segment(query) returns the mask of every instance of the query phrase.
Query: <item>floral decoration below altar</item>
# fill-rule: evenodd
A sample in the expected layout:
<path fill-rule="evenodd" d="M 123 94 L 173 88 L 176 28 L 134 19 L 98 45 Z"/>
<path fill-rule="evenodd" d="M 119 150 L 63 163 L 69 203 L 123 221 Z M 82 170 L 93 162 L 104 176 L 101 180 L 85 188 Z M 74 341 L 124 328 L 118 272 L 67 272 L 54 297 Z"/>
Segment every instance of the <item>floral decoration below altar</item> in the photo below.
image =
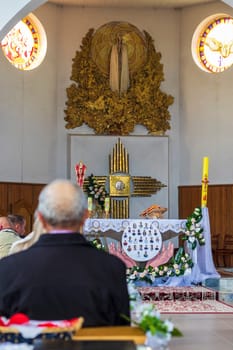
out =
<path fill-rule="evenodd" d="M 184 247 L 180 247 L 175 255 L 164 264 L 159 265 L 155 267 L 147 264 L 144 268 L 137 265 L 127 269 L 127 280 L 135 282 L 138 286 L 142 282 L 147 283 L 152 285 L 158 277 L 162 278 L 171 277 L 177 277 L 187 275 L 191 273 L 191 270 L 194 265 L 194 263 L 190 253 L 185 251 Z M 187 219 L 184 232 L 181 238 L 188 243 L 188 248 L 192 250 L 196 250 L 198 243 L 200 246 L 205 245 L 205 239 L 203 235 L 203 227 L 201 226 L 202 214 L 202 208 L 196 207 L 193 212 Z"/>
<path fill-rule="evenodd" d="M 127 280 L 128 282 L 132 281 L 137 283 L 141 281 L 146 283 L 153 284 L 158 277 L 162 278 L 165 277 L 171 277 L 184 275 L 186 273 L 190 272 L 190 270 L 193 266 L 193 262 L 190 254 L 184 252 L 184 248 L 179 248 L 179 249 L 175 256 L 171 258 L 167 264 L 160 265 L 156 267 L 149 266 L 147 267 L 142 267 L 135 265 L 134 267 L 127 269 Z"/>

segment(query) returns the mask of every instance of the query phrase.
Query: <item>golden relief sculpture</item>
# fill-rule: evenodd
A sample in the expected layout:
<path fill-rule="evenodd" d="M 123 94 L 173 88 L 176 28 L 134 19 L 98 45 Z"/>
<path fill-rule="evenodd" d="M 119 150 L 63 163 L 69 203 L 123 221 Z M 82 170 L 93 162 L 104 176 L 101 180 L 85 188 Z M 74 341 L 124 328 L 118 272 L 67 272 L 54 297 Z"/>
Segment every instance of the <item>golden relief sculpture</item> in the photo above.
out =
<path fill-rule="evenodd" d="M 141 32 L 134 26 L 126 22 L 111 22 L 101 26 L 95 33 L 94 29 L 90 29 L 82 41 L 81 50 L 77 51 L 73 61 L 71 79 L 73 83 L 67 89 L 67 107 L 65 111 L 66 128 L 71 129 L 86 124 L 98 135 L 128 135 L 133 132 L 136 125 L 143 125 L 150 133 L 163 135 L 170 127 L 170 114 L 168 109 L 175 99 L 160 90 L 161 83 L 164 79 L 163 66 L 160 62 L 161 54 L 156 52 L 152 38 L 147 32 Z"/>

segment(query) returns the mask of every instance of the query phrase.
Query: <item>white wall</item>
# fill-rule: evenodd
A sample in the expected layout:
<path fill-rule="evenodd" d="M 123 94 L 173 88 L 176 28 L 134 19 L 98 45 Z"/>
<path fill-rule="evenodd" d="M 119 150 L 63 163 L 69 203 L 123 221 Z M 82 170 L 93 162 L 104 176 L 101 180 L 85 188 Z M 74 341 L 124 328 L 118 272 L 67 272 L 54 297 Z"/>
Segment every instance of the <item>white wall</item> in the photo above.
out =
<path fill-rule="evenodd" d="M 46 58 L 39 68 L 36 70 L 25 72 L 15 69 L 4 57 L 2 51 L 0 53 L 0 72 L 1 76 L 0 87 L 0 102 L 1 110 L 0 121 L 1 125 L 0 130 L 1 167 L 0 174 L 0 181 L 9 181 L 45 183 L 56 176 L 56 151 L 57 117 L 56 113 L 57 97 L 57 62 L 56 58 L 57 48 L 57 11 L 55 7 L 47 6 L 38 10 L 38 17 L 43 19 L 43 23 L 46 28 L 48 38 L 49 46 Z"/>
<path fill-rule="evenodd" d="M 77 9 L 69 7 L 61 10 L 60 25 L 60 48 L 63 55 L 59 56 L 60 68 L 58 72 L 58 107 L 57 111 L 58 123 L 57 174 L 60 176 L 66 176 L 64 164 L 66 164 L 66 147 L 64 146 L 66 141 L 66 134 L 64 131 L 64 106 L 66 99 L 66 94 L 65 87 L 69 86 L 70 82 L 69 78 L 71 73 L 72 59 L 78 49 L 82 39 L 90 28 L 98 29 L 98 27 L 108 22 L 117 20 L 130 22 L 141 30 L 146 30 L 154 39 L 155 48 L 162 54 L 161 62 L 163 63 L 165 80 L 161 87 L 165 92 L 174 96 L 175 101 L 170 110 L 172 116 L 171 125 L 171 132 L 169 132 L 170 153 L 169 156 L 170 173 L 169 194 L 169 214 L 172 217 L 177 216 L 177 199 L 178 167 L 174 165 L 179 161 L 178 140 L 180 139 L 175 135 L 179 130 L 179 32 L 179 20 L 180 12 L 175 10 L 129 9 Z M 86 133 L 92 132 L 87 127 L 83 127 L 70 132 L 79 133 L 81 132 Z M 143 128 L 137 128 L 136 133 L 148 133 Z M 154 165 L 154 177 L 156 177 L 156 165 Z M 166 45 L 169 41 L 169 46 Z M 95 163 L 95 156 L 93 160 Z"/>
<path fill-rule="evenodd" d="M 130 22 L 142 30 L 147 30 L 154 39 L 156 50 L 162 53 L 161 61 L 164 65 L 165 81 L 161 87 L 166 93 L 175 96 L 175 103 L 170 107 L 171 117 L 171 129 L 168 133 L 169 139 L 169 217 L 176 218 L 178 204 L 177 185 L 200 184 L 201 178 L 202 156 L 210 156 L 210 183 L 232 182 L 233 164 L 231 153 L 233 143 L 231 135 L 233 119 L 231 115 L 231 81 L 232 69 L 218 75 L 210 75 L 199 70 L 192 60 L 190 47 L 193 31 L 203 18 L 217 12 L 226 12 L 233 15 L 232 9 L 222 3 L 191 7 L 184 10 L 122 9 L 60 7 L 50 4 L 43 5 L 34 12 L 44 25 L 48 39 L 48 50 L 45 60 L 37 70 L 30 72 L 17 71 L 4 57 L 0 51 L 0 104 L 1 108 L 0 121 L 0 144 L 1 154 L 0 181 L 15 181 L 45 183 L 56 177 L 66 177 L 68 161 L 67 138 L 68 130 L 65 129 L 64 113 L 66 98 L 66 89 L 70 84 L 72 59 L 79 48 L 82 39 L 91 27 L 95 29 L 107 22 L 116 20 Z M 76 133 L 93 133 L 84 125 L 69 132 Z M 135 133 L 146 135 L 146 130 L 138 127 Z M 153 175 L 156 177 L 156 166 Z M 93 162 L 97 161 L 93 154 Z"/>
<path fill-rule="evenodd" d="M 233 179 L 233 136 L 232 138 L 233 124 L 232 106 L 233 98 L 233 67 L 222 73 L 216 74 L 209 74 L 199 69 L 192 60 L 190 47 L 193 33 L 197 25 L 208 16 L 217 13 L 226 13 L 233 16 L 233 9 L 226 5 L 220 4 L 212 4 L 200 7 L 188 8 L 182 12 L 181 61 L 181 78 L 180 141 L 180 178 L 179 183 L 183 185 L 200 184 L 202 161 L 202 156 L 209 156 L 209 178 L 210 184 L 232 183 Z"/>
<path fill-rule="evenodd" d="M 161 52 L 162 56 L 161 61 L 164 65 L 165 81 L 161 87 L 165 92 L 175 97 L 175 102 L 171 108 L 172 119 L 171 124 L 173 129 L 169 132 L 171 145 L 170 161 L 174 163 L 174 157 L 178 152 L 178 143 L 174 133 L 179 130 L 178 126 L 179 86 L 179 58 L 177 54 L 179 42 L 179 32 L 177 28 L 179 24 L 179 11 L 172 10 L 90 9 L 70 7 L 64 8 L 46 4 L 34 12 L 44 25 L 48 38 L 48 52 L 44 62 L 37 70 L 30 72 L 22 72 L 18 71 L 6 61 L 1 51 L 0 56 L 0 70 L 2 78 L 0 84 L 2 93 L 0 97 L 0 102 L 2 109 L 0 136 L 0 145 L 1 149 L 8 144 L 10 135 L 10 146 L 6 156 L 2 156 L 2 166 L 0 170 L 0 181 L 46 182 L 55 177 L 66 177 L 68 160 L 67 153 L 67 136 L 68 132 L 65 128 L 64 113 L 66 98 L 66 89 L 71 83 L 70 79 L 72 64 L 72 59 L 75 55 L 76 50 L 80 50 L 80 44 L 82 39 L 91 27 L 96 29 L 105 23 L 116 20 L 127 21 L 133 24 L 142 30 L 148 31 L 155 41 L 156 50 Z M 168 185 L 171 201 L 177 204 L 176 194 L 178 168 L 174 168 L 170 177 L 172 186 Z M 84 126 L 70 131 L 74 133 L 94 133 Z M 136 133 L 145 135 L 148 131 L 138 127 Z M 156 164 L 153 175 L 156 177 Z M 171 42 L 168 49 L 166 42 Z M 93 162 L 97 161 L 93 155 Z M 171 191 L 173 186 L 176 191 Z"/>

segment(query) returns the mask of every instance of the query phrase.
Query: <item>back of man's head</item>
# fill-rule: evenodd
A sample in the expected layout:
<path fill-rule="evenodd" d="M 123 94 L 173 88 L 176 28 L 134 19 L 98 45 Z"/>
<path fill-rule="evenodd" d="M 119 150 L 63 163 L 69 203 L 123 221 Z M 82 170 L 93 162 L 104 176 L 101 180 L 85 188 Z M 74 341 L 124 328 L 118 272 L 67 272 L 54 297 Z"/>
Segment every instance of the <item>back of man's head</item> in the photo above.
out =
<path fill-rule="evenodd" d="M 1 216 L 0 219 L 0 230 L 7 229 L 13 229 L 13 227 L 9 219 L 7 218 L 9 217 Z"/>
<path fill-rule="evenodd" d="M 13 228 L 18 234 L 19 236 L 24 237 L 25 231 L 26 222 L 25 218 L 21 215 L 17 214 L 9 214 L 7 217 Z"/>
<path fill-rule="evenodd" d="M 84 215 L 86 211 L 87 205 L 86 197 L 82 190 L 79 186 L 75 185 L 69 180 L 56 180 L 44 187 L 39 196 L 39 202 L 37 210 L 38 214 L 42 216 L 50 226 L 55 227 L 65 228 L 77 225 L 82 224 Z"/>

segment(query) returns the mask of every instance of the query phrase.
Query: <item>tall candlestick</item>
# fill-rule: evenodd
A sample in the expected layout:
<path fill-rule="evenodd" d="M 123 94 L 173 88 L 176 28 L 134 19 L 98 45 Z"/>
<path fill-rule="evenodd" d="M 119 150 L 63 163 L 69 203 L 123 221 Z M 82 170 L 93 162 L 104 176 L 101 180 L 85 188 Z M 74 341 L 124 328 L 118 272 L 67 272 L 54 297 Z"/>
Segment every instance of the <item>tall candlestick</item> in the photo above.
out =
<path fill-rule="evenodd" d="M 201 205 L 202 207 L 206 207 L 207 205 L 207 198 L 208 182 L 208 165 L 209 161 L 208 157 L 204 157 L 203 160 L 203 164 L 202 181 L 202 188 L 201 201 Z"/>

